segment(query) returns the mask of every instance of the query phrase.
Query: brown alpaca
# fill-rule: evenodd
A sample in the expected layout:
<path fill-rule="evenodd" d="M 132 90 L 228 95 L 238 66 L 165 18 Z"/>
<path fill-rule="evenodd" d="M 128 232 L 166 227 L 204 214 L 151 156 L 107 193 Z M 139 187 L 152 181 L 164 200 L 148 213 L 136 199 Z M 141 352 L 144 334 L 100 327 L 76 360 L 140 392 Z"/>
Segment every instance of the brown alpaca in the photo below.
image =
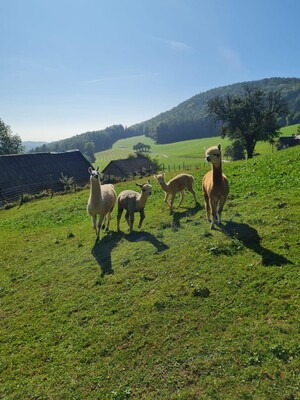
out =
<path fill-rule="evenodd" d="M 189 191 L 193 196 L 196 204 L 196 195 L 193 186 L 194 176 L 187 174 L 180 174 L 176 176 L 167 183 L 166 183 L 164 178 L 166 174 L 162 173 L 164 174 L 154 175 L 154 177 L 158 182 L 162 189 L 165 193 L 165 197 L 164 200 L 169 207 L 172 212 L 175 197 L 178 192 L 180 196 L 180 201 L 178 206 L 179 208 L 181 204 L 185 193 L 185 189 Z M 171 202 L 167 201 L 171 194 Z"/>
<path fill-rule="evenodd" d="M 202 187 L 204 194 L 205 203 L 207 220 L 211 222 L 211 229 L 214 229 L 214 223 L 221 224 L 221 215 L 224 205 L 229 193 L 229 185 L 227 177 L 222 173 L 221 146 L 220 144 L 217 146 L 213 146 L 206 150 L 205 155 L 206 160 L 211 163 L 213 169 L 204 175 L 202 182 Z"/>

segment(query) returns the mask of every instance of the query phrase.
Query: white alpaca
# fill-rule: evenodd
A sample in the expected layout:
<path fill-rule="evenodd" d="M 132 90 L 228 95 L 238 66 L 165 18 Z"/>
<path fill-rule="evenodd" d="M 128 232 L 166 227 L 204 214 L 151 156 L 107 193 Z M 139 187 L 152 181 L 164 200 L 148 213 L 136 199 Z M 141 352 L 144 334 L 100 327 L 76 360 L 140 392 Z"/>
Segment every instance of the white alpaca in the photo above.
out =
<path fill-rule="evenodd" d="M 149 179 L 146 184 L 135 184 L 140 187 L 142 192 L 140 193 L 136 192 L 132 190 L 125 190 L 120 193 L 118 197 L 118 205 L 117 226 L 117 230 L 120 231 L 120 221 L 123 211 L 126 210 L 125 218 L 129 226 L 130 234 L 133 230 L 134 216 L 135 211 L 140 213 L 140 219 L 139 223 L 138 228 L 141 228 L 143 221 L 145 217 L 144 209 L 148 198 L 151 193 L 151 187 Z"/>
<path fill-rule="evenodd" d="M 90 194 L 87 206 L 87 210 L 92 220 L 92 227 L 96 230 L 97 240 L 99 240 L 100 236 L 100 230 L 103 223 L 103 228 L 109 229 L 111 214 L 114 208 L 117 198 L 116 193 L 112 184 L 101 185 L 100 178 L 98 170 L 99 168 L 95 170 L 89 167 L 90 179 Z M 99 213 L 98 230 L 96 226 L 97 220 L 97 214 Z M 104 226 L 106 221 L 106 227 Z"/>
<path fill-rule="evenodd" d="M 181 205 L 185 193 L 185 189 L 189 191 L 193 196 L 196 204 L 196 195 L 193 186 L 194 176 L 187 174 L 180 174 L 176 176 L 167 183 L 166 183 L 164 179 L 165 173 L 157 175 L 154 175 L 155 179 L 157 180 L 165 194 L 164 200 L 171 210 L 173 210 L 173 205 L 176 194 L 179 193 L 180 199 L 178 207 Z M 171 202 L 167 201 L 171 194 Z"/>
<path fill-rule="evenodd" d="M 211 229 L 214 229 L 214 223 L 221 224 L 221 214 L 225 203 L 229 193 L 229 185 L 227 177 L 222 173 L 221 146 L 220 144 L 217 146 L 213 146 L 206 150 L 205 155 L 207 161 L 211 163 L 212 168 L 209 172 L 204 175 L 202 182 L 202 187 L 204 194 L 205 203 L 207 220 L 211 222 Z"/>

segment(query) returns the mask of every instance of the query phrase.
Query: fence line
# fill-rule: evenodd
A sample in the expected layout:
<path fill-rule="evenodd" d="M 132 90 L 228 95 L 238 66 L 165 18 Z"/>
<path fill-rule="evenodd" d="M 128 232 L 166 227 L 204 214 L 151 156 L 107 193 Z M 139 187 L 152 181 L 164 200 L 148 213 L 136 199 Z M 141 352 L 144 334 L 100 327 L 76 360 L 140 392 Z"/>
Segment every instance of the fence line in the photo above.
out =
<path fill-rule="evenodd" d="M 165 165 L 163 162 L 162 166 L 162 170 L 163 172 L 168 171 L 169 173 L 173 171 L 173 172 L 180 171 L 187 171 L 193 169 L 200 169 L 202 165 L 203 166 L 205 167 L 207 166 L 207 162 L 191 164 L 188 164 L 184 162 L 181 164 Z"/>
<path fill-rule="evenodd" d="M 25 184 L 24 183 L 22 177 L 20 177 L 18 185 L 5 189 L 0 189 L 0 207 L 2 207 L 9 203 L 23 203 L 26 195 L 32 196 L 42 194 L 52 197 L 55 192 L 66 192 L 67 189 L 76 191 L 81 185 L 84 185 L 88 182 L 85 180 L 81 180 L 78 182 L 74 182 L 74 184 L 68 188 L 61 182 L 57 181 L 53 182 L 51 175 L 48 180 Z"/>

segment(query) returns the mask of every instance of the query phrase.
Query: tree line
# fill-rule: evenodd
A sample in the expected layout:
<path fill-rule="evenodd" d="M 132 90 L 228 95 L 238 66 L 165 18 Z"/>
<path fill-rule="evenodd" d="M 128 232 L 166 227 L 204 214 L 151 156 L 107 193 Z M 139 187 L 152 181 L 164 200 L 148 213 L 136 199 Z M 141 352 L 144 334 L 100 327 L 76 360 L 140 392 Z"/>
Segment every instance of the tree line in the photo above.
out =
<path fill-rule="evenodd" d="M 262 90 L 266 93 L 269 92 L 280 92 L 282 98 L 286 103 L 288 107 L 288 113 L 278 117 L 279 127 L 295 124 L 300 122 L 300 78 L 269 78 L 261 80 L 242 83 L 237 83 L 232 85 L 216 88 L 197 95 L 185 101 L 172 109 L 161 114 L 142 123 L 134 125 L 131 128 L 137 132 L 136 135 L 145 135 L 152 138 L 156 143 L 160 144 L 191 139 L 218 136 L 219 125 L 211 124 L 211 120 L 207 112 L 207 106 L 208 102 L 215 98 L 243 96 L 245 85 L 251 87 Z"/>

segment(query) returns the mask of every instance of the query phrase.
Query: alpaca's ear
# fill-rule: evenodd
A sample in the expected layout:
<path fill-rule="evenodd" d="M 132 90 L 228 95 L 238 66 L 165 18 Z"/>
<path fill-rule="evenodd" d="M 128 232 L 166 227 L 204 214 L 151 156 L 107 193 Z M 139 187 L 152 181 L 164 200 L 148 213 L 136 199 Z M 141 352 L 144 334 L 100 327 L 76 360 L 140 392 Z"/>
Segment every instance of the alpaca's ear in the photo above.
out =
<path fill-rule="evenodd" d="M 148 178 L 147 182 L 150 186 L 150 180 Z"/>
<path fill-rule="evenodd" d="M 90 167 L 89 166 L 88 171 L 91 175 L 92 173 L 92 168 Z"/>
<path fill-rule="evenodd" d="M 221 144 L 218 144 L 218 149 L 221 150 Z"/>
<path fill-rule="evenodd" d="M 97 172 L 99 172 L 99 165 L 96 169 Z"/>
<path fill-rule="evenodd" d="M 156 179 L 157 179 L 157 175 L 152 176 Z"/>
<path fill-rule="evenodd" d="M 138 183 L 136 183 L 137 186 L 141 188 L 142 188 L 143 185 Z"/>

